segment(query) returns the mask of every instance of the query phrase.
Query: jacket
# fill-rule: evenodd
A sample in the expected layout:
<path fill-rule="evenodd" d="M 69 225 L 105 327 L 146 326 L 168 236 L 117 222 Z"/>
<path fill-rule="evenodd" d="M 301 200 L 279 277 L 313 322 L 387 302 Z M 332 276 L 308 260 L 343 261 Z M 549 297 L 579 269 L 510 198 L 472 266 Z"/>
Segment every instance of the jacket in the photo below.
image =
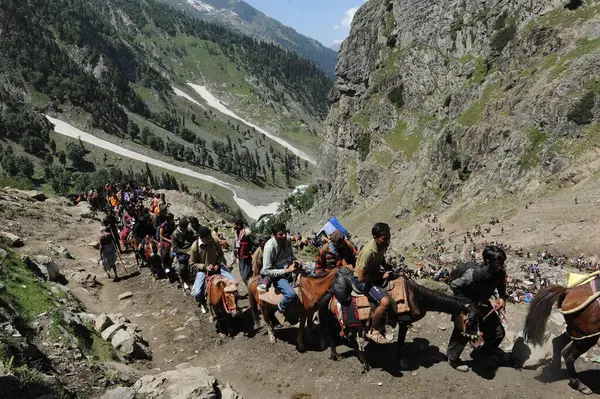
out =
<path fill-rule="evenodd" d="M 283 246 L 280 248 L 274 236 L 265 243 L 265 246 L 263 252 L 263 264 L 261 272 L 261 275 L 272 278 L 279 278 L 287 276 L 285 270 L 296 258 L 293 253 L 290 238 L 288 237 Z"/>
<path fill-rule="evenodd" d="M 345 265 L 354 266 L 356 263 L 356 250 L 348 241 L 342 250 L 338 252 L 333 245 L 333 243 L 329 242 L 319 249 L 319 254 L 316 259 L 315 264 L 315 273 L 318 274 Z"/>
<path fill-rule="evenodd" d="M 488 302 L 496 290 L 501 299 L 506 300 L 508 297 L 506 290 L 506 273 L 503 269 L 493 274 L 486 265 L 479 265 L 479 266 L 467 269 L 462 276 L 452 281 L 450 285 L 456 297 L 463 302 L 470 302 L 483 303 Z"/>
<path fill-rule="evenodd" d="M 203 244 L 199 238 L 193 243 L 189 252 L 190 257 L 189 261 L 192 267 L 196 267 L 198 271 L 207 272 L 207 265 L 221 265 L 226 263 L 223 251 L 222 252 L 221 246 L 211 239 L 207 245 Z"/>
<path fill-rule="evenodd" d="M 190 249 L 194 241 L 194 237 L 193 232 L 189 229 L 183 232 L 178 228 L 176 228 L 172 235 L 171 239 L 172 243 L 172 248 L 173 252 L 180 255 L 187 253 Z"/>

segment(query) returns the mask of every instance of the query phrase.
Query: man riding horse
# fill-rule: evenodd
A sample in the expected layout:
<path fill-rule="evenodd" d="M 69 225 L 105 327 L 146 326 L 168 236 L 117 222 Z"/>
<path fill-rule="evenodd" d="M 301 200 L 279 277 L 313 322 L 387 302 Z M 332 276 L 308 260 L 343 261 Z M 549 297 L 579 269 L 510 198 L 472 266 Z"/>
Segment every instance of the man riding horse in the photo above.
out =
<path fill-rule="evenodd" d="M 351 268 L 353 270 L 356 263 L 356 248 L 348 242 L 341 231 L 337 230 L 331 234 L 329 242 L 320 248 L 319 253 L 315 261 L 315 268 L 314 272 L 316 276 L 319 276 L 330 271 L 330 270 L 344 266 Z"/>
<path fill-rule="evenodd" d="M 487 246 L 483 252 L 483 264 L 465 270 L 463 275 L 452 281 L 450 285 L 454 293 L 454 297 L 464 304 L 470 304 L 471 314 L 479 320 L 479 328 L 483 335 L 484 344 L 472 352 L 471 356 L 489 362 L 499 363 L 503 361 L 499 348 L 505 334 L 498 312 L 505 306 L 505 302 L 508 297 L 506 290 L 506 272 L 504 266 L 506 255 L 503 249 L 497 246 Z M 468 372 L 470 367 L 460 362 L 460 355 L 469 340 L 462 333 L 455 328 L 451 336 L 447 352 L 449 364 L 455 369 L 462 372 Z M 489 301 L 497 289 L 499 297 L 493 306 Z"/>
<path fill-rule="evenodd" d="M 275 316 L 282 326 L 286 324 L 286 313 L 291 305 L 297 300 L 297 295 L 291 284 L 291 280 L 292 274 L 300 265 L 293 253 L 291 241 L 288 236 L 285 224 L 281 223 L 275 223 L 272 229 L 272 237 L 265 245 L 263 259 L 263 266 L 261 271 L 261 275 L 270 279 L 273 285 L 282 292 L 283 298 L 278 306 Z"/>
<path fill-rule="evenodd" d="M 202 226 L 199 230 L 199 238 L 193 244 L 190 250 L 190 263 L 191 267 L 196 268 L 197 272 L 193 288 L 193 294 L 201 309 L 202 313 L 207 313 L 205 293 L 205 281 L 207 275 L 220 274 L 230 280 L 235 282 L 236 280 L 227 269 L 224 265 L 226 263 L 224 255 L 220 245 L 212 239 L 210 228 Z"/>
<path fill-rule="evenodd" d="M 385 261 L 385 254 L 390 243 L 391 237 L 390 227 L 385 223 L 376 223 L 372 229 L 373 240 L 364 246 L 359 254 L 354 273 L 353 284 L 365 295 L 372 301 L 379 304 L 373 315 L 371 329 L 366 335 L 371 341 L 381 344 L 389 343 L 385 336 L 386 315 L 390 314 L 390 320 L 395 320 L 393 307 L 391 305 L 392 302 L 382 286 L 391 274 L 390 268 Z"/>

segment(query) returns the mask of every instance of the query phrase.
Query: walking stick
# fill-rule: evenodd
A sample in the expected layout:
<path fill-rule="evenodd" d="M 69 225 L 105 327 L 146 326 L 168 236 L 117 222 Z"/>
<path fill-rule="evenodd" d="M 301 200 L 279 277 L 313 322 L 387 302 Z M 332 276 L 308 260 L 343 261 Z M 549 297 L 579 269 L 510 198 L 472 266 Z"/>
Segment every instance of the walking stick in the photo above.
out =
<path fill-rule="evenodd" d="M 129 274 L 129 273 L 125 266 L 120 253 L 117 250 L 117 248 L 113 239 L 112 242 L 114 249 L 117 254 L 122 266 L 127 274 Z"/>

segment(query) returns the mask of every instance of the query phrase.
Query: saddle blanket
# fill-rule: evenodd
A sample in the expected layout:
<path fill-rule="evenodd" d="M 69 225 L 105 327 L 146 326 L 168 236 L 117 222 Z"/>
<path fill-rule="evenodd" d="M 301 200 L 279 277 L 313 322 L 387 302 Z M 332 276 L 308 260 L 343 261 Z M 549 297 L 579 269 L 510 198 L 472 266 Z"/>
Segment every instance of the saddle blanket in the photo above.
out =
<path fill-rule="evenodd" d="M 389 282 L 386 288 L 388 295 L 396 302 L 398 314 L 406 313 L 410 312 L 410 307 L 408 302 L 405 282 L 403 278 L 400 278 Z M 371 303 L 366 295 L 356 295 L 353 292 L 352 303 L 353 311 L 361 321 L 370 319 L 372 315 Z"/>
<path fill-rule="evenodd" d="M 260 300 L 266 302 L 275 306 L 279 305 L 279 304 L 283 298 L 283 295 L 280 290 L 272 286 L 267 291 L 260 294 L 259 297 Z M 298 297 L 301 298 L 301 295 L 299 287 L 295 287 L 294 289 Z"/>

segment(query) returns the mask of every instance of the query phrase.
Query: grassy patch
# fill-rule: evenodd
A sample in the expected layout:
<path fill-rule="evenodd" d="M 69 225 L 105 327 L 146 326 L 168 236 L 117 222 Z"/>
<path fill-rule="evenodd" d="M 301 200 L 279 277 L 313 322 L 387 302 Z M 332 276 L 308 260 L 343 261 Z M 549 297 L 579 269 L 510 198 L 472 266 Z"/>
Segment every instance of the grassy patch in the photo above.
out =
<path fill-rule="evenodd" d="M 402 151 L 404 155 L 407 159 L 411 159 L 418 149 L 420 144 L 421 138 L 419 134 L 415 132 L 409 133 L 407 131 L 407 125 L 405 121 L 400 120 L 392 133 L 386 137 L 386 141 L 390 148 L 396 151 Z"/>
<path fill-rule="evenodd" d="M 549 75 L 549 81 L 551 81 L 557 77 L 563 72 L 567 70 L 573 59 L 594 52 L 600 48 L 600 37 L 595 39 L 584 39 L 577 41 L 576 48 L 564 56 L 559 59 L 558 62 L 553 62 L 556 64 L 552 70 Z"/>
<path fill-rule="evenodd" d="M 359 136 L 358 141 L 358 150 L 360 159 L 364 162 L 369 154 L 370 150 L 371 141 L 371 137 L 370 133 L 364 133 Z"/>
<path fill-rule="evenodd" d="M 10 187 L 22 190 L 30 190 L 33 188 L 32 181 L 17 177 L 11 177 L 0 171 L 0 187 Z"/>
<path fill-rule="evenodd" d="M 518 163 L 521 172 L 526 172 L 539 165 L 539 159 L 538 154 L 544 144 L 548 139 L 547 134 L 536 128 L 531 128 L 527 133 L 529 144 L 525 150 Z"/>
<path fill-rule="evenodd" d="M 366 114 L 365 109 L 364 109 L 354 115 L 351 120 L 356 123 L 362 126 L 365 130 L 369 128 L 369 118 Z"/>
<path fill-rule="evenodd" d="M 498 94 L 499 88 L 495 85 L 488 85 L 485 89 L 481 97 L 477 100 L 473 102 L 470 106 L 457 120 L 460 124 L 467 126 L 475 126 L 479 124 L 483 120 L 484 112 L 487 106 L 492 99 Z"/>
<path fill-rule="evenodd" d="M 49 311 L 53 308 L 52 294 L 47 288 L 28 268 L 23 261 L 17 258 L 13 253 L 9 251 L 9 256 L 1 260 L 0 279 L 5 287 L 6 291 L 0 294 L 0 301 L 8 304 L 14 308 L 17 312 L 19 320 L 24 328 L 40 314 Z"/>
<path fill-rule="evenodd" d="M 486 76 L 488 72 L 488 68 L 486 63 L 482 57 L 476 57 L 476 66 L 471 77 L 466 83 L 470 85 L 477 84 L 481 84 Z"/>

